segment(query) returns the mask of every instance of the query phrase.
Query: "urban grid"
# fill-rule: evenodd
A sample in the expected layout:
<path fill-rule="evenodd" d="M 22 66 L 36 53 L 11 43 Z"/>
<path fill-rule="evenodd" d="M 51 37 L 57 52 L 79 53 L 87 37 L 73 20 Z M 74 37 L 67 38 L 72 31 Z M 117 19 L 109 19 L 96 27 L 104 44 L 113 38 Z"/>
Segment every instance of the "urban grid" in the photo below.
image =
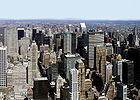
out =
<path fill-rule="evenodd" d="M 47 20 L 0 20 L 0 100 L 140 100 L 140 21 L 122 21 L 104 20 L 100 21 L 92 20 Z"/>

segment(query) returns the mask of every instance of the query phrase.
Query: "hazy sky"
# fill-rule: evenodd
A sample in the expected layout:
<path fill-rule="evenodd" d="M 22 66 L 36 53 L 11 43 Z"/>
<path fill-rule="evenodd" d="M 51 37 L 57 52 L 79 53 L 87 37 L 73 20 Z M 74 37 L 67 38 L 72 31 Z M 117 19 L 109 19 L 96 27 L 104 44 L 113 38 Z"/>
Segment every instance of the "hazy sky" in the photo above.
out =
<path fill-rule="evenodd" d="M 140 19 L 140 0 L 0 0 L 0 18 L 9 19 L 52 19 L 96 19 L 106 19 L 115 20 L 119 19 L 126 20 L 131 20 Z"/>

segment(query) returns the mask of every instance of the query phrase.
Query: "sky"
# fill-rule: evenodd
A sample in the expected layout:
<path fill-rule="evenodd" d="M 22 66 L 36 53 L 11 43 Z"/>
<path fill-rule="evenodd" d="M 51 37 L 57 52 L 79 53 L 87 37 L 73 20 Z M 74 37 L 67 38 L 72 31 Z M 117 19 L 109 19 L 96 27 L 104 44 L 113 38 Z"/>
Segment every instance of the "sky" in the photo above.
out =
<path fill-rule="evenodd" d="M 0 0 L 0 19 L 75 19 L 94 20 L 140 20 L 140 0 Z"/>

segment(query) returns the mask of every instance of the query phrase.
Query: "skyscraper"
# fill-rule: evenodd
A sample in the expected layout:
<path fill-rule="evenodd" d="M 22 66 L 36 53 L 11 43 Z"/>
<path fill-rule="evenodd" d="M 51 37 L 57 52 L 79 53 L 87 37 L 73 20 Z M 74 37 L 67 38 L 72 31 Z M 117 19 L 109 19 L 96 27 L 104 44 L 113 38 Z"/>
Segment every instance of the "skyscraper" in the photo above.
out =
<path fill-rule="evenodd" d="M 34 78 L 34 82 L 33 95 L 34 100 L 48 100 L 48 81 L 47 77 L 44 77 L 40 78 Z"/>
<path fill-rule="evenodd" d="M 28 69 L 29 74 L 28 72 L 29 77 L 28 75 L 29 80 L 28 81 L 30 85 L 33 85 L 33 78 L 37 77 L 38 68 L 37 63 L 38 59 L 37 54 L 38 49 L 36 44 L 34 40 L 31 46 L 31 63 Z"/>
<path fill-rule="evenodd" d="M 7 77 L 6 73 L 7 67 L 7 52 L 6 47 L 0 47 L 0 86 L 7 86 Z"/>
<path fill-rule="evenodd" d="M 95 61 L 95 56 L 94 58 L 95 54 L 95 51 L 94 50 L 95 46 L 100 45 L 104 45 L 104 34 L 101 30 L 101 32 L 89 32 L 88 35 L 88 45 L 87 49 L 88 55 L 88 67 L 91 68 L 95 68 L 95 63 L 94 65 Z"/>
<path fill-rule="evenodd" d="M 71 53 L 71 45 L 72 47 L 71 40 L 71 33 L 69 32 L 65 32 L 64 35 L 63 40 L 64 38 L 63 45 L 63 51 L 66 55 L 66 53 Z"/>
<path fill-rule="evenodd" d="M 120 77 L 120 81 L 122 81 L 122 61 L 120 60 L 116 60 L 116 58 L 113 62 L 113 68 L 112 72 L 114 76 L 119 76 Z"/>
<path fill-rule="evenodd" d="M 105 66 L 105 83 L 111 82 L 110 81 L 112 78 L 112 64 L 108 62 L 107 62 Z"/>
<path fill-rule="evenodd" d="M 71 43 L 72 41 L 71 46 L 71 51 L 74 55 L 76 52 L 76 34 L 75 33 L 71 33 Z"/>
<path fill-rule="evenodd" d="M 7 51 L 8 55 L 13 56 L 15 56 L 13 57 L 17 56 L 18 52 L 18 35 L 17 31 L 15 27 L 7 27 L 6 29 L 5 27 L 4 34 L 4 46 L 7 46 Z"/>
<path fill-rule="evenodd" d="M 85 100 L 86 98 L 85 90 L 86 92 L 85 87 L 85 66 L 82 60 L 80 59 L 79 58 L 76 62 L 76 67 L 78 71 L 79 80 L 78 84 L 79 82 L 79 88 L 80 96 L 80 100 Z"/>
<path fill-rule="evenodd" d="M 87 29 L 85 23 L 80 23 L 80 31 L 84 34 L 86 34 L 87 33 Z"/>
<path fill-rule="evenodd" d="M 119 100 L 127 100 L 127 85 L 126 85 L 122 83 L 118 83 L 117 86 L 117 96 Z"/>
<path fill-rule="evenodd" d="M 134 62 L 129 60 L 124 60 L 122 63 L 122 82 L 127 85 L 130 86 L 134 84 Z"/>
<path fill-rule="evenodd" d="M 19 40 L 24 37 L 24 28 L 17 28 L 18 34 L 18 40 Z"/>
<path fill-rule="evenodd" d="M 60 75 L 57 77 L 56 84 L 56 96 L 57 94 L 56 98 L 59 99 L 60 99 L 60 91 L 61 85 L 62 87 L 65 81 L 65 79 L 63 79 Z"/>
<path fill-rule="evenodd" d="M 79 59 L 80 59 L 80 55 L 78 54 L 68 54 L 64 56 L 64 68 L 66 76 L 66 79 L 70 80 L 70 74 L 69 73 L 72 68 L 75 68 L 76 61 Z"/>
<path fill-rule="evenodd" d="M 96 47 L 94 47 L 94 67 L 96 71 L 97 72 L 101 74 L 102 76 L 103 82 L 105 78 L 105 71 L 106 57 L 106 47 L 103 45 L 96 45 Z"/>
<path fill-rule="evenodd" d="M 70 70 L 70 88 L 69 92 L 70 96 L 70 100 L 80 100 L 79 95 L 79 91 L 78 78 L 78 70 L 75 68 L 74 68 Z"/>

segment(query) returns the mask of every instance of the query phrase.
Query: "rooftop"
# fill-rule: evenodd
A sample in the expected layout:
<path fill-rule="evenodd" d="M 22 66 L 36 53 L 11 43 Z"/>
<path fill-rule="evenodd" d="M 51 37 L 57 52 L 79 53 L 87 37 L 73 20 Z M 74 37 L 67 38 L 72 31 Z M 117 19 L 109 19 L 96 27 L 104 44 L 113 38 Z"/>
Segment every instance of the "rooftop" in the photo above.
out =
<path fill-rule="evenodd" d="M 34 78 L 35 81 L 44 80 L 48 80 L 48 78 L 46 77 L 41 77 L 39 78 Z"/>

